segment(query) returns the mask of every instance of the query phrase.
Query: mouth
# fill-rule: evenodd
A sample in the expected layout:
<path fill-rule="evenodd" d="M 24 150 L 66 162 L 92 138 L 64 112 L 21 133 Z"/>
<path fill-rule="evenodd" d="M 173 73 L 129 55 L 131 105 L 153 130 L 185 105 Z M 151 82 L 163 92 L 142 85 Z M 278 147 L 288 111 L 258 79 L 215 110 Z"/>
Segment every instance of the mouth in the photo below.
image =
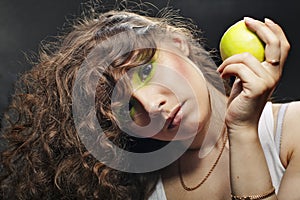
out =
<path fill-rule="evenodd" d="M 166 123 L 167 129 L 172 129 L 180 125 L 183 115 L 182 109 L 183 103 L 179 103 L 181 104 L 176 105 L 171 111 L 168 116 Z"/>

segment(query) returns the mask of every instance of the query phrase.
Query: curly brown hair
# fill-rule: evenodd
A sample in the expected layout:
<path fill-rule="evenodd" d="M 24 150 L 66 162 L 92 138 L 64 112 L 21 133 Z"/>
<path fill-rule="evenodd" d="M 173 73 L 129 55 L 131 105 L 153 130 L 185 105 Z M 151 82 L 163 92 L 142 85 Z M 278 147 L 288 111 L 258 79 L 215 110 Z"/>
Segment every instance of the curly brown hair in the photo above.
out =
<path fill-rule="evenodd" d="M 96 159 L 83 145 L 75 127 L 72 109 L 73 98 L 72 93 L 77 74 L 89 55 L 98 44 L 119 33 L 125 32 L 129 34 L 129 39 L 123 41 L 125 45 L 107 47 L 105 60 L 109 56 L 112 60 L 105 69 L 98 61 L 104 60 L 103 55 L 98 55 L 93 58 L 97 63 L 91 71 L 103 74 L 97 83 L 95 95 L 95 103 L 97 118 L 107 138 L 124 149 L 135 151 L 152 151 L 145 148 L 145 144 L 153 143 L 148 146 L 158 148 L 163 145 L 157 141 L 147 140 L 139 140 L 128 136 L 120 130 L 110 107 L 112 91 L 116 82 L 129 68 L 149 62 L 155 54 L 156 48 L 137 48 L 146 43 L 156 46 L 153 31 L 166 31 L 174 30 L 187 38 L 190 50 L 190 59 L 204 68 L 206 78 L 213 83 L 215 67 L 210 55 L 200 44 L 198 34 L 190 22 L 176 15 L 168 10 L 161 14 L 162 17 L 152 18 L 125 11 L 113 10 L 105 13 L 86 16 L 75 24 L 69 32 L 55 42 L 51 42 L 42 49 L 39 56 L 39 62 L 30 70 L 22 75 L 17 83 L 11 104 L 5 115 L 2 131 L 3 139 L 7 142 L 7 147 L 1 154 L 1 164 L 0 195 L 2 199 L 135 199 L 147 199 L 154 189 L 159 177 L 159 172 L 139 173 L 129 173 L 112 169 Z M 120 155 L 111 154 L 105 155 L 116 160 L 120 159 Z M 133 27 L 147 27 L 143 32 Z M 113 148 L 103 142 L 104 148 Z M 83 90 L 88 90 L 89 86 L 85 85 Z M 88 116 L 85 122 L 89 122 Z"/>

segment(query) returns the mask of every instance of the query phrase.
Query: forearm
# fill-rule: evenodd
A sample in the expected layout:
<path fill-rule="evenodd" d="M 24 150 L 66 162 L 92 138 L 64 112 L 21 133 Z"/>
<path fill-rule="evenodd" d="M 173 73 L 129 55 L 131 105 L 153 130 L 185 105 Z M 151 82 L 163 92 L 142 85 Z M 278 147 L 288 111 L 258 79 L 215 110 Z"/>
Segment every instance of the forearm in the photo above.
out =
<path fill-rule="evenodd" d="M 270 174 L 268 168 L 262 147 L 259 140 L 257 129 L 253 128 L 252 129 L 236 130 L 229 130 L 230 154 L 230 168 L 231 184 L 232 194 L 236 196 L 248 196 L 264 194 L 268 191 L 270 191 L 273 187 Z M 277 199 L 276 195 L 272 195 L 269 197 L 263 199 Z"/>

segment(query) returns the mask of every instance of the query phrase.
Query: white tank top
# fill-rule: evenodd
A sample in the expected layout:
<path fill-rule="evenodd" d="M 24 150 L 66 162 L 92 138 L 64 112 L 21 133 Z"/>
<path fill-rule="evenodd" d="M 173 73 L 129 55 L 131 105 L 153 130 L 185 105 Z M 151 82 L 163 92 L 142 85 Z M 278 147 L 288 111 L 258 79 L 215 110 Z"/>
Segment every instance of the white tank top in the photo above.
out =
<path fill-rule="evenodd" d="M 277 127 L 274 131 L 274 121 L 272 107 L 272 103 L 268 102 L 265 107 L 262 113 L 259 123 L 258 131 L 260 140 L 266 159 L 269 169 L 272 180 L 273 185 L 275 188 L 277 193 L 280 185 L 281 179 L 285 171 L 285 169 L 280 160 L 279 154 L 280 150 L 282 125 L 286 108 L 287 108 L 288 104 L 282 104 L 279 110 L 277 120 Z M 167 200 L 163 185 L 161 177 L 158 182 L 154 191 L 148 200 Z M 275 136 L 273 135 L 275 130 Z"/>

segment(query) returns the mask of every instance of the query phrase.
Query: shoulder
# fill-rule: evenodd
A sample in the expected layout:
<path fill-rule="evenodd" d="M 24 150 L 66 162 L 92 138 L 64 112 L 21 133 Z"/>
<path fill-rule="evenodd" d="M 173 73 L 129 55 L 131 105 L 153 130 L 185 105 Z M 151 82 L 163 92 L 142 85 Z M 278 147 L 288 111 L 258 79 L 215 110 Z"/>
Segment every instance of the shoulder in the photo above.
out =
<path fill-rule="evenodd" d="M 285 124 L 286 124 L 290 125 L 285 128 L 295 128 L 300 127 L 300 122 L 299 124 L 300 116 L 300 101 L 296 101 L 289 103 L 286 113 L 285 122 Z M 295 129 L 297 130 L 293 130 L 298 132 L 299 129 Z"/>
<path fill-rule="evenodd" d="M 285 116 L 283 120 L 282 132 L 281 141 L 280 158 L 283 164 L 286 169 L 285 173 L 281 181 L 278 195 L 278 199 L 300 199 L 299 189 L 300 179 L 300 130 L 300 104 L 299 100 L 294 102 L 288 103 L 288 106 L 286 110 Z M 275 110 L 277 106 L 281 107 L 279 105 L 275 105 Z"/>
<path fill-rule="evenodd" d="M 286 168 L 288 164 L 296 154 L 299 158 L 300 156 L 300 144 L 299 146 L 300 138 L 300 130 L 300 101 L 289 102 L 288 104 L 283 121 L 282 127 L 281 150 L 281 159 L 283 163 L 283 164 Z M 273 104 L 272 107 L 273 109 L 274 119 L 277 119 L 279 110 L 282 105 L 283 104 Z"/>

